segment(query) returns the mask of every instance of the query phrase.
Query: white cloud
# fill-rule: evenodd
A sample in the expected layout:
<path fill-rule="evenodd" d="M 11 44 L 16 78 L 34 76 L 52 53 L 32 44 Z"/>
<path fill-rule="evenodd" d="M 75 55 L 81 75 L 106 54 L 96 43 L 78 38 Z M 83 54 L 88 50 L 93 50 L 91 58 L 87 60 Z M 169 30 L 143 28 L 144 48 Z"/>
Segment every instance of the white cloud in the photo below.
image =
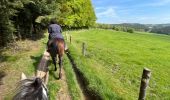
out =
<path fill-rule="evenodd" d="M 97 7 L 94 9 L 98 10 L 105 9 L 105 7 Z"/>
<path fill-rule="evenodd" d="M 170 16 L 168 17 L 164 17 L 162 20 L 166 22 L 170 22 Z"/>
<path fill-rule="evenodd" d="M 99 12 L 95 15 L 97 15 L 97 17 L 111 17 L 112 18 L 117 17 L 117 16 L 116 12 L 114 8 L 109 7 L 109 8 L 103 11 Z"/>
<path fill-rule="evenodd" d="M 114 3 L 111 7 L 111 4 L 105 7 L 101 5 L 96 7 L 95 8 L 96 15 L 98 19 L 97 18 L 97 22 L 102 23 L 131 23 L 162 23 L 162 22 L 166 23 L 170 22 L 170 18 L 168 13 L 165 14 L 163 10 L 162 14 L 159 14 L 159 11 L 153 11 L 150 10 L 153 10 L 149 8 L 159 8 L 165 6 L 170 5 L 170 0 L 149 0 L 144 2 L 134 3 L 131 1 L 137 2 L 134 0 L 120 0 L 119 3 L 125 3 L 129 4 L 129 2 L 132 2 L 133 5 L 127 6 L 128 5 L 123 6 L 119 5 L 114 5 Z M 99 0 L 100 2 L 102 1 L 100 0 Z M 165 10 L 167 10 L 166 8 Z"/>

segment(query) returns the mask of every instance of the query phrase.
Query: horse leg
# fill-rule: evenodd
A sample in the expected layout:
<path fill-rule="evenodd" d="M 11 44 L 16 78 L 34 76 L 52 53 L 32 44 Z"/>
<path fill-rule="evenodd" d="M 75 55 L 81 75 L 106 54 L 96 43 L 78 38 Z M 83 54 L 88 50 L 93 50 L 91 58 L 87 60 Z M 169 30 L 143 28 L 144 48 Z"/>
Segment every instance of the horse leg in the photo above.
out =
<path fill-rule="evenodd" d="M 62 58 L 63 57 L 59 56 L 59 79 L 63 78 L 62 77 L 62 73 L 61 71 L 62 67 Z"/>
<path fill-rule="evenodd" d="M 57 70 L 56 63 L 56 57 L 52 57 L 53 63 L 55 67 L 55 72 Z"/>

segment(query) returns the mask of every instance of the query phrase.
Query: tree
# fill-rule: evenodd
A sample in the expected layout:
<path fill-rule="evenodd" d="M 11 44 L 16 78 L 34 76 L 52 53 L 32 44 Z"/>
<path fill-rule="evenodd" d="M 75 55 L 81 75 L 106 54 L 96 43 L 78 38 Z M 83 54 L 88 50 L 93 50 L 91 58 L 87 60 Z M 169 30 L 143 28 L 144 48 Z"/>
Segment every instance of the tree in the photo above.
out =
<path fill-rule="evenodd" d="M 58 23 L 63 27 L 76 28 L 87 28 L 92 26 L 95 24 L 96 18 L 93 7 L 92 8 L 91 0 L 1 0 L 0 3 L 0 14 L 0 26 L 1 30 L 0 37 L 0 46 L 1 46 L 8 43 L 13 41 L 15 36 L 19 38 L 19 39 L 23 39 L 33 37 L 35 37 L 35 35 L 39 35 L 38 33 L 43 29 L 41 28 L 47 27 L 48 23 L 51 18 L 57 18 Z"/>

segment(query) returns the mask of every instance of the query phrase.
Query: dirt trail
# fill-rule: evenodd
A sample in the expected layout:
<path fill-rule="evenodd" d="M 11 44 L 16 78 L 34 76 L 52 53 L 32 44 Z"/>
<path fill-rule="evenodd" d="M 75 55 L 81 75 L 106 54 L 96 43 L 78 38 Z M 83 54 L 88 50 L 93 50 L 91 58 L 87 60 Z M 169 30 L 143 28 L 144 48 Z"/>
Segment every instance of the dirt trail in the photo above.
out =
<path fill-rule="evenodd" d="M 3 100 L 3 95 L 2 95 L 4 90 L 4 86 L 2 85 L 0 85 L 0 91 L 1 89 L 0 94 L 0 100 Z"/>
<path fill-rule="evenodd" d="M 62 79 L 59 80 L 61 85 L 61 87 L 59 91 L 57 93 L 56 100 L 71 100 L 71 96 L 69 94 L 68 87 L 65 74 L 65 72 L 62 68 Z"/>
<path fill-rule="evenodd" d="M 64 69 L 62 68 L 61 72 L 62 70 L 62 79 L 57 80 L 58 82 L 61 86 L 60 90 L 58 91 L 56 96 L 56 100 L 71 100 L 71 96 L 69 94 L 68 87 L 67 83 Z M 46 73 L 47 75 L 47 70 L 48 62 L 50 59 L 50 54 L 45 50 L 41 59 L 38 66 L 37 72 L 37 76 L 41 78 L 45 78 Z M 50 75 L 49 77 L 51 77 Z M 42 74 L 43 73 L 45 74 Z"/>

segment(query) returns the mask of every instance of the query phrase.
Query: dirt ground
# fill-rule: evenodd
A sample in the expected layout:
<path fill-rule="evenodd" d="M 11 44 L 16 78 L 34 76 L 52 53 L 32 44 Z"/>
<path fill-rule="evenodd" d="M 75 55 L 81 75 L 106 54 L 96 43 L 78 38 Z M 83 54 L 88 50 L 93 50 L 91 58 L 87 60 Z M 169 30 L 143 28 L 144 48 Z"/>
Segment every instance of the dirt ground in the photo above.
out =
<path fill-rule="evenodd" d="M 58 91 L 56 96 L 56 100 L 71 100 L 71 96 L 69 95 L 68 86 L 66 80 L 65 72 L 62 68 L 62 79 L 58 80 L 59 82 L 60 80 L 61 86 L 61 87 L 59 91 Z"/>

